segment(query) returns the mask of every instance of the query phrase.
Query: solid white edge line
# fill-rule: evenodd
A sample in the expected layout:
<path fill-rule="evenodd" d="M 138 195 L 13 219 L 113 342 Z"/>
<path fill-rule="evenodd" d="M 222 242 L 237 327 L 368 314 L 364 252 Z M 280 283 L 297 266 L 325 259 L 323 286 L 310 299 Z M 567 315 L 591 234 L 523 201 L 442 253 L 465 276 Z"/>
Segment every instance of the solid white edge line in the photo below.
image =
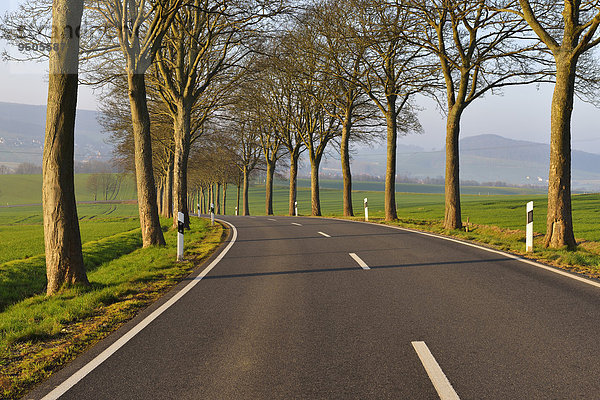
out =
<path fill-rule="evenodd" d="M 331 236 L 323 232 L 321 232 L 319 231 L 318 233 L 325 237 L 330 238 Z"/>
<path fill-rule="evenodd" d="M 292 223 L 292 225 L 301 226 L 302 226 L 302 224 L 296 223 Z"/>
<path fill-rule="evenodd" d="M 370 270 L 370 267 L 355 253 L 349 253 L 349 254 L 359 265 L 359 266 L 365 270 Z"/>
<path fill-rule="evenodd" d="M 411 343 L 422 363 L 441 400 L 459 400 L 459 397 L 427 346 L 424 341 L 413 341 Z"/>
<path fill-rule="evenodd" d="M 171 306 L 184 296 L 188 292 L 219 263 L 231 248 L 237 239 L 237 230 L 234 225 L 226 221 L 218 220 L 225 223 L 231 227 L 233 232 L 232 238 L 230 242 L 210 264 L 186 286 L 161 306 L 145 318 L 119 339 L 88 363 L 42 398 L 42 400 L 56 400 L 122 347 Z"/>
<path fill-rule="evenodd" d="M 431 233 L 395 226 L 359 221 L 348 220 L 333 218 L 337 220 L 357 223 L 368 224 L 374 226 L 378 226 L 387 227 L 393 229 L 400 230 L 444 240 L 456 243 L 475 248 L 496 254 L 540 268 L 596 287 L 600 288 L 600 282 L 594 281 L 557 268 L 552 267 L 524 258 L 498 250 L 492 249 L 486 247 L 471 243 Z"/>

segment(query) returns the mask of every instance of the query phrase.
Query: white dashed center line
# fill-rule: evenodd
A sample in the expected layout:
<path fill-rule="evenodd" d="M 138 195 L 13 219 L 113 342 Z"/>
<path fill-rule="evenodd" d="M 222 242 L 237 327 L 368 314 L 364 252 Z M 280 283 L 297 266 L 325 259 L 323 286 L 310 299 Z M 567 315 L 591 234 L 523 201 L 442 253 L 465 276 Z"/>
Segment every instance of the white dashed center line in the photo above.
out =
<path fill-rule="evenodd" d="M 436 390 L 441 400 L 460 400 L 457 394 L 444 373 L 425 343 L 421 341 L 413 341 L 412 344 Z"/>
<path fill-rule="evenodd" d="M 323 232 L 317 232 L 320 234 L 325 237 L 330 238 L 331 236 Z"/>
<path fill-rule="evenodd" d="M 349 253 L 349 254 L 359 265 L 359 266 L 365 270 L 370 270 L 369 266 L 356 254 L 354 253 Z"/>
<path fill-rule="evenodd" d="M 301 226 L 303 226 L 301 224 L 297 223 L 292 223 L 292 225 Z"/>

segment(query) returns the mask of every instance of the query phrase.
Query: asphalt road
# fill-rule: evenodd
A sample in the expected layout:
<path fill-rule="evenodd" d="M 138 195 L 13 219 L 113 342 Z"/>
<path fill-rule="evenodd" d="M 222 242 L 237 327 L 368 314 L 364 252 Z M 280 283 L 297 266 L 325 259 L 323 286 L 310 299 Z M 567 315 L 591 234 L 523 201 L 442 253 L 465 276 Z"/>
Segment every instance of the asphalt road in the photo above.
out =
<path fill-rule="evenodd" d="M 237 238 L 227 253 L 204 278 L 158 317 L 66 391 L 60 399 L 433 399 L 442 398 L 487 399 L 600 399 L 598 335 L 600 331 L 600 288 L 490 252 L 441 239 L 375 225 L 311 218 L 275 217 L 226 217 L 236 227 Z M 153 307 L 51 378 L 25 398 L 40 398 L 89 362 L 195 278 L 190 278 Z"/>

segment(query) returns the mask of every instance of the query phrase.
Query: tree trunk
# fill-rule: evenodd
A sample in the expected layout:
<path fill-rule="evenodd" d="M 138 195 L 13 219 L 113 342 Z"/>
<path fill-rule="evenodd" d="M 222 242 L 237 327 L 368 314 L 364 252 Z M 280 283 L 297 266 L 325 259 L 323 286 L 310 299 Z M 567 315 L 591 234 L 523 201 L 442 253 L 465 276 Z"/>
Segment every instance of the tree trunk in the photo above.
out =
<path fill-rule="evenodd" d="M 165 217 L 169 218 L 173 218 L 174 208 L 173 188 L 174 184 L 174 154 L 171 154 L 169 159 L 168 172 L 166 180 L 166 197 Z"/>
<path fill-rule="evenodd" d="M 295 203 L 297 200 L 297 184 L 298 162 L 298 157 L 294 157 L 294 153 L 290 158 L 290 165 L 289 198 L 289 215 L 294 217 L 295 213 Z"/>
<path fill-rule="evenodd" d="M 266 215 L 273 215 L 273 183 L 275 167 L 276 163 L 272 160 L 267 160 L 266 191 Z"/>
<path fill-rule="evenodd" d="M 455 104 L 448 113 L 446 129 L 446 160 L 445 183 L 445 213 L 444 228 L 451 230 L 462 228 L 460 196 L 459 154 L 459 143 L 460 121 L 464 107 Z"/>
<path fill-rule="evenodd" d="M 221 184 L 222 183 L 218 182 L 216 184 L 216 195 L 215 193 L 216 201 L 216 214 L 219 215 L 221 214 L 220 194 L 221 190 Z"/>
<path fill-rule="evenodd" d="M 395 104 L 395 100 L 389 99 L 388 104 L 389 109 L 386 114 L 387 134 L 387 164 L 386 168 L 384 205 L 385 211 L 385 221 L 391 221 L 397 219 L 396 203 L 395 198 L 396 162 L 397 136 L 397 116 Z"/>
<path fill-rule="evenodd" d="M 160 177 L 158 182 L 157 185 L 157 204 L 159 215 L 163 215 L 164 211 L 164 177 Z"/>
<path fill-rule="evenodd" d="M 162 181 L 163 189 L 162 207 L 160 211 L 160 215 L 167 218 L 172 218 L 172 196 L 173 174 L 173 169 L 174 157 L 170 156 L 167 167 L 167 170 L 164 177 Z"/>
<path fill-rule="evenodd" d="M 225 182 L 221 185 L 223 186 L 222 203 L 222 215 L 226 215 L 226 208 L 227 190 L 227 183 Z"/>
<path fill-rule="evenodd" d="M 205 214 L 205 200 L 204 187 L 202 186 L 201 185 L 199 195 L 200 213 Z"/>
<path fill-rule="evenodd" d="M 150 128 L 150 119 L 147 106 L 145 80 L 144 75 L 128 71 L 129 94 L 134 138 L 137 191 L 140 223 L 141 227 L 143 247 L 158 245 L 166 245 L 161 228 L 156 200 L 156 190 L 152 165 L 152 154 Z"/>
<path fill-rule="evenodd" d="M 65 287 L 77 284 L 89 285 L 84 266 L 74 187 L 74 134 L 78 87 L 78 53 L 79 47 L 78 38 L 64 38 L 65 26 L 79 27 L 83 10 L 82 1 L 55 0 L 53 5 L 52 22 L 52 36 L 57 41 L 66 41 L 66 46 L 58 51 L 50 53 L 50 68 L 43 163 L 43 183 L 42 194 L 47 281 L 47 295 L 53 295 Z"/>
<path fill-rule="evenodd" d="M 202 205 L 203 214 L 208 214 L 208 200 L 207 198 L 208 194 L 204 188 L 202 190 L 202 197 L 203 207 Z"/>
<path fill-rule="evenodd" d="M 565 246 L 571 250 L 576 248 L 572 219 L 571 200 L 571 120 L 573 105 L 576 69 L 577 60 L 570 57 L 556 58 L 557 72 L 551 108 L 551 147 L 549 177 L 548 196 L 547 230 L 544 240 L 545 247 L 560 248 Z"/>
<path fill-rule="evenodd" d="M 190 224 L 188 202 L 187 175 L 190 146 L 191 118 L 191 107 L 181 103 L 177 107 L 177 115 L 174 122 L 174 137 L 175 145 L 174 168 L 174 179 L 173 190 L 174 202 L 176 209 L 173 214 L 173 227 L 177 229 L 178 223 L 178 212 L 184 213 L 184 227 L 189 230 Z"/>
<path fill-rule="evenodd" d="M 244 167 L 243 172 L 243 213 L 242 215 L 246 216 L 250 216 L 249 205 L 248 193 L 249 191 L 249 172 L 247 167 Z"/>
<path fill-rule="evenodd" d="M 351 108 L 346 112 L 346 117 L 342 129 L 341 146 L 340 150 L 341 156 L 341 163 L 343 178 L 343 216 L 353 216 L 352 193 L 352 181 L 350 165 L 349 145 L 352 123 L 351 117 L 352 113 Z"/>
<path fill-rule="evenodd" d="M 240 215 L 240 187 L 239 180 L 238 179 L 237 190 L 237 208 L 236 206 L 237 211 L 237 215 Z"/>
<path fill-rule="evenodd" d="M 315 159 L 311 161 L 311 216 L 321 216 L 320 200 L 319 191 L 319 175 L 320 157 L 315 157 Z"/>

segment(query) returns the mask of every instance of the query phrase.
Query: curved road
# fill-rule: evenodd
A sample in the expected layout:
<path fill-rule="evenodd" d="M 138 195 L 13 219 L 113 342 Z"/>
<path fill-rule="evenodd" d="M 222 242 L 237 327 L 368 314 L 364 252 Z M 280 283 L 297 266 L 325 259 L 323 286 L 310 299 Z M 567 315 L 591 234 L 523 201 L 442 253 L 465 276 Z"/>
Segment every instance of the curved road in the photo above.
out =
<path fill-rule="evenodd" d="M 429 236 L 383 226 L 324 219 L 289 217 L 225 217 L 235 227 L 236 239 L 225 255 L 202 280 L 192 277 L 152 307 L 31 392 L 26 398 L 41 398 L 87 364 L 86 368 L 46 399 L 62 393 L 61 399 L 432 399 L 600 399 L 598 335 L 600 328 L 600 288 L 488 251 Z M 159 316 L 152 313 L 191 282 L 197 283 Z M 101 352 L 120 339 L 122 343 L 131 329 L 139 332 L 110 355 Z M 156 318 L 141 330 L 138 324 L 150 315 Z M 103 363 L 86 364 L 100 354 Z"/>

